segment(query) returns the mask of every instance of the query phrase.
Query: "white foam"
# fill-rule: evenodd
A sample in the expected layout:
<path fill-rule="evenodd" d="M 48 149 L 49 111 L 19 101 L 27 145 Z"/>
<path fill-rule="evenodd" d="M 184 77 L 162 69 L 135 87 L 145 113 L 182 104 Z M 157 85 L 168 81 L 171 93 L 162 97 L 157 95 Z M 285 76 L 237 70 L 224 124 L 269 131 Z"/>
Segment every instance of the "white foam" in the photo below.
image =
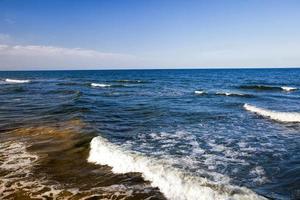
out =
<path fill-rule="evenodd" d="M 245 94 L 238 93 L 224 92 L 218 92 L 215 94 L 219 95 L 232 96 L 245 96 Z"/>
<path fill-rule="evenodd" d="M 93 83 L 91 83 L 91 86 L 94 87 L 109 87 L 112 85 L 107 84 Z"/>
<path fill-rule="evenodd" d="M 281 90 L 288 91 L 293 91 L 298 89 L 294 87 L 290 87 L 285 86 L 281 87 L 283 89 Z"/>
<path fill-rule="evenodd" d="M 31 81 L 29 80 L 24 80 L 10 79 L 5 79 L 5 82 L 10 83 L 28 83 Z"/>
<path fill-rule="evenodd" d="M 232 95 L 232 93 L 226 92 L 218 92 L 215 94 L 228 96 Z"/>
<path fill-rule="evenodd" d="M 284 122 L 300 122 L 300 113 L 294 112 L 279 112 L 266 109 L 261 108 L 247 104 L 244 104 L 244 108 L 249 111 L 265 117 L 268 117 L 274 120 Z"/>
<path fill-rule="evenodd" d="M 77 188 L 73 188 L 65 187 L 58 182 L 51 180 L 50 181 L 45 177 L 40 177 L 38 178 L 34 176 L 33 168 L 38 162 L 39 157 L 37 155 L 30 153 L 26 150 L 26 143 L 11 141 L 9 142 L 0 142 L 0 199 L 12 199 L 21 191 L 27 194 L 30 199 L 76 199 L 79 195 L 83 199 L 89 199 L 94 196 L 98 196 L 97 194 L 107 194 L 112 197 L 106 199 L 123 199 L 132 195 L 132 191 L 145 192 L 150 185 L 147 184 L 143 185 L 126 186 L 122 185 L 112 185 L 101 187 L 93 187 L 85 190 Z M 68 194 L 68 196 L 64 196 L 64 194 Z"/>
<path fill-rule="evenodd" d="M 5 142 L 0 144 L 0 171 L 4 170 L 8 173 L 4 174 L 5 175 L 0 174 L 0 199 L 4 198 L 14 192 L 14 188 L 21 187 L 19 181 L 22 179 L 28 178 L 30 176 L 31 170 L 32 165 L 38 160 L 38 156 L 31 154 L 26 151 L 26 147 L 23 143 L 17 142 Z M 13 182 L 15 184 L 9 184 Z"/>
<path fill-rule="evenodd" d="M 199 95 L 200 94 L 204 94 L 204 91 L 197 90 L 195 91 L 194 92 L 194 93 Z"/>
<path fill-rule="evenodd" d="M 253 181 L 257 184 L 262 184 L 267 182 L 268 180 L 265 174 L 266 174 L 264 168 L 260 166 L 257 166 L 250 171 L 250 175 L 256 177 L 252 179 L 254 180 Z"/>
<path fill-rule="evenodd" d="M 105 139 L 100 136 L 97 136 L 91 142 L 91 147 L 88 161 L 93 163 L 111 166 L 114 173 L 120 173 L 139 172 L 147 180 L 151 181 L 151 185 L 159 188 L 162 193 L 169 199 L 178 200 L 191 200 L 195 199 L 199 200 L 203 199 L 207 200 L 212 199 L 216 200 L 227 199 L 265 199 L 259 196 L 252 191 L 246 188 L 229 185 L 223 185 L 216 182 L 213 182 L 205 178 L 193 176 L 189 175 L 189 174 L 170 165 L 162 159 L 158 159 L 153 157 L 148 157 L 136 152 L 126 150 L 121 147 L 114 144 Z"/>
<path fill-rule="evenodd" d="M 203 139 L 204 142 L 198 141 L 196 136 L 186 131 L 177 131 L 172 133 L 164 132 L 145 134 L 141 133 L 138 138 L 126 142 L 126 145 L 122 144 L 122 148 L 130 149 L 163 159 L 171 165 L 183 169 L 187 172 L 195 173 L 199 176 L 209 177 L 210 181 L 222 182 L 222 184 L 226 184 L 230 182 L 230 177 L 224 174 L 218 173 L 216 169 L 220 166 L 226 167 L 229 164 L 248 165 L 242 157 L 246 154 L 245 152 L 235 151 L 234 149 L 224 146 L 224 151 L 218 151 L 218 145 L 213 142 L 208 143 L 208 139 Z M 207 149 L 207 143 L 212 149 Z M 178 155 L 174 154 L 175 151 Z M 198 167 L 200 166 L 206 166 L 204 167 Z"/>

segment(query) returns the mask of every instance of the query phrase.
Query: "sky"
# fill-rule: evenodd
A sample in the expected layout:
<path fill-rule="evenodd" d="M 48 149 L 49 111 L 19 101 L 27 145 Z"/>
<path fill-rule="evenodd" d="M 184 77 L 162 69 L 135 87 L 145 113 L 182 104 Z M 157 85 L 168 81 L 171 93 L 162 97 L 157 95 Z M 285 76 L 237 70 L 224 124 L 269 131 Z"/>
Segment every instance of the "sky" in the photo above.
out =
<path fill-rule="evenodd" d="M 33 70 L 56 69 L 123 69 L 132 68 L 136 69 L 153 68 L 208 68 L 279 67 L 300 67 L 300 0 L 173 0 L 25 0 L 0 0 L 0 70 Z"/>

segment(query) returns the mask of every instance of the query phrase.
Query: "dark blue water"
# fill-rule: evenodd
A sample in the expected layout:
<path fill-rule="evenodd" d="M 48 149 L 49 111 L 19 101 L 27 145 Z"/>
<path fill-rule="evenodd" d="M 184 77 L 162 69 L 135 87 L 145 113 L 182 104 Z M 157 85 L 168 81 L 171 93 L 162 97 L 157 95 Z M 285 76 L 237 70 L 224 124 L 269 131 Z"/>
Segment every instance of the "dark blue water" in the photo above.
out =
<path fill-rule="evenodd" d="M 300 124 L 297 117 L 300 112 L 300 69 L 265 69 L 219 70 L 145 70 L 103 71 L 62 71 L 18 72 L 0 72 L 0 128 L 1 132 L 28 125 L 41 124 L 78 119 L 84 121 L 93 132 L 108 140 L 115 147 L 132 154 L 161 161 L 166 160 L 171 168 L 181 171 L 191 177 L 204 177 L 216 184 L 230 185 L 248 188 L 261 196 L 277 199 L 296 199 L 300 193 Z M 253 112 L 244 108 L 245 103 L 271 113 L 269 117 L 259 112 Z M 7 79 L 30 80 L 30 83 L 17 83 L 4 81 Z M 292 122 L 285 121 L 285 118 L 292 118 Z M 163 193 L 169 198 L 175 195 Z M 292 87 L 287 90 L 281 87 Z M 162 185 L 154 185 L 160 189 Z M 290 112 L 295 115 L 289 117 Z"/>

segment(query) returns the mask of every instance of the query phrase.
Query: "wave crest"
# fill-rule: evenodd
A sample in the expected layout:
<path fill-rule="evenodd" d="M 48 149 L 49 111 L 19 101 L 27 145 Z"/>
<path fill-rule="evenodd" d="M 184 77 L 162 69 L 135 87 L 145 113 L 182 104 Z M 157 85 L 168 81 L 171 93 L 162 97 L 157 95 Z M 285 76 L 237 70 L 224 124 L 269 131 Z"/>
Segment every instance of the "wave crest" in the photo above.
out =
<path fill-rule="evenodd" d="M 227 92 L 217 92 L 216 95 L 232 96 L 243 97 L 249 97 L 252 95 L 248 94 L 237 93 Z"/>
<path fill-rule="evenodd" d="M 5 82 L 10 83 L 28 83 L 31 81 L 29 80 L 25 80 L 11 79 L 5 79 Z"/>
<path fill-rule="evenodd" d="M 112 85 L 107 84 L 93 83 L 91 83 L 91 86 L 94 87 L 109 87 Z"/>
<path fill-rule="evenodd" d="M 259 196 L 250 190 L 246 188 L 227 185 L 223 185 L 210 181 L 205 178 L 191 176 L 184 172 L 169 165 L 162 160 L 156 159 L 152 157 L 147 157 L 137 153 L 125 150 L 118 146 L 99 136 L 92 139 L 90 146 L 90 154 L 88 160 L 90 162 L 98 164 L 111 166 L 114 173 L 120 173 L 139 172 L 147 180 L 151 181 L 151 186 L 158 187 L 165 196 L 170 199 L 180 200 L 195 199 L 201 200 L 202 199 L 253 199 L 265 199 Z"/>
<path fill-rule="evenodd" d="M 271 119 L 282 122 L 300 122 L 300 113 L 294 112 L 282 112 L 274 111 L 266 109 L 261 108 L 247 104 L 244 104 L 244 108 L 249 111 L 257 114 L 264 117 L 268 117 Z"/>
<path fill-rule="evenodd" d="M 283 89 L 281 90 L 288 91 L 293 91 L 298 89 L 294 87 L 290 87 L 285 86 L 281 87 Z"/>
<path fill-rule="evenodd" d="M 205 92 L 201 90 L 197 90 L 193 92 L 196 94 L 199 95 L 205 94 Z"/>
<path fill-rule="evenodd" d="M 243 85 L 238 88 L 242 89 L 246 89 L 261 90 L 276 90 L 291 91 L 293 91 L 299 89 L 295 87 L 281 86 L 276 86 L 260 85 Z"/>

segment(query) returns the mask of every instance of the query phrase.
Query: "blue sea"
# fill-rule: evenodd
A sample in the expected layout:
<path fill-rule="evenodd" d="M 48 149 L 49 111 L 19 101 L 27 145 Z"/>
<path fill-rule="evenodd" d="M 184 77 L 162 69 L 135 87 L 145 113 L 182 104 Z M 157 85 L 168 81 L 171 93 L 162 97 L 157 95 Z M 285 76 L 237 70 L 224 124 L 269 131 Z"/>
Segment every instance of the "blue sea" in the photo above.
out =
<path fill-rule="evenodd" d="M 122 70 L 76 71 L 36 71 L 0 72 L 0 199 L 170 199 L 174 200 L 201 199 L 300 199 L 300 69 L 188 69 L 186 70 Z"/>

